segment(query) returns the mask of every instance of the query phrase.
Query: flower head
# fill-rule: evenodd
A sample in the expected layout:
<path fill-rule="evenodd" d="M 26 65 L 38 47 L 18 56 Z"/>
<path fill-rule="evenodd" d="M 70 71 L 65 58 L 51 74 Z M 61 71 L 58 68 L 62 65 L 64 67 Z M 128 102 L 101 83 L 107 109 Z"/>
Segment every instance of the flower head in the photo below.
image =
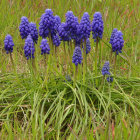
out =
<path fill-rule="evenodd" d="M 67 24 L 66 30 L 69 31 L 70 35 L 69 36 L 73 39 L 75 39 L 76 34 L 77 30 L 77 26 L 79 23 L 78 22 L 78 18 L 74 16 L 73 12 L 72 11 L 68 11 L 66 14 L 66 26 Z"/>
<path fill-rule="evenodd" d="M 8 34 L 5 38 L 4 43 L 4 47 L 6 51 L 7 54 L 10 53 L 14 52 L 13 51 L 13 47 L 14 45 L 11 35 Z"/>
<path fill-rule="evenodd" d="M 112 50 L 114 53 L 115 51 L 117 55 L 120 53 L 122 53 L 122 48 L 124 45 L 123 35 L 121 31 L 117 31 L 115 34 L 114 38 L 112 42 Z"/>
<path fill-rule="evenodd" d="M 66 23 L 62 23 L 59 27 L 58 29 L 60 38 L 62 39 L 60 40 L 66 41 L 70 41 L 71 39 L 69 35 L 69 31 L 66 30 L 66 25 L 67 27 Z"/>
<path fill-rule="evenodd" d="M 54 15 L 55 21 L 54 29 L 57 33 L 58 31 L 58 29 L 61 24 L 61 20 L 59 16 L 56 15 L 55 17 Z"/>
<path fill-rule="evenodd" d="M 112 76 L 108 76 L 107 79 L 107 80 L 109 83 L 113 82 L 113 77 Z"/>
<path fill-rule="evenodd" d="M 91 49 L 90 42 L 89 38 L 87 39 L 86 40 L 86 54 L 88 54 L 89 53 Z M 82 40 L 83 42 L 82 47 L 84 50 L 84 40 Z"/>
<path fill-rule="evenodd" d="M 52 32 L 54 33 L 55 19 L 53 15 L 53 13 L 51 9 L 46 9 L 45 12 L 41 17 L 41 19 L 39 25 L 40 25 L 39 28 L 39 35 L 43 38 L 48 37 L 49 33 L 53 33 Z"/>
<path fill-rule="evenodd" d="M 41 49 L 41 55 L 46 54 L 50 54 L 50 48 L 48 42 L 47 44 L 47 39 L 42 39 L 40 47 Z"/>
<path fill-rule="evenodd" d="M 106 61 L 102 69 L 102 75 L 105 76 L 106 75 L 110 75 L 109 69 L 110 71 L 109 62 L 110 61 Z"/>
<path fill-rule="evenodd" d="M 102 39 L 103 32 L 104 28 L 103 23 L 102 16 L 100 12 L 96 12 L 93 17 L 94 17 L 92 23 L 92 33 L 94 41 L 96 42 L 97 39 Z"/>
<path fill-rule="evenodd" d="M 28 37 L 26 36 L 28 36 L 30 32 L 29 27 L 29 23 L 28 18 L 23 16 L 21 19 L 21 22 L 19 28 L 20 34 L 23 40 L 24 39 Z"/>
<path fill-rule="evenodd" d="M 32 22 L 29 24 L 30 34 L 34 42 L 37 43 L 38 39 L 38 31 L 35 23 Z"/>
<path fill-rule="evenodd" d="M 27 60 L 30 58 L 34 58 L 34 54 L 35 50 L 33 39 L 32 39 L 31 35 L 28 35 L 28 36 L 25 41 L 24 50 L 25 58 L 26 56 Z"/>
<path fill-rule="evenodd" d="M 113 42 L 115 36 L 115 33 L 118 31 L 117 28 L 114 28 L 111 35 L 110 42 L 109 42 L 112 46 Z"/>
<path fill-rule="evenodd" d="M 91 50 L 90 41 L 88 38 L 86 41 L 86 53 L 87 55 L 90 51 Z"/>
<path fill-rule="evenodd" d="M 76 48 L 75 46 L 75 50 L 74 50 L 72 62 L 77 66 L 79 64 L 81 64 L 83 57 L 82 59 L 82 55 L 81 48 L 77 46 Z"/>
<path fill-rule="evenodd" d="M 86 12 L 84 13 L 79 26 L 81 27 L 79 27 L 82 35 L 82 39 L 85 39 L 86 37 L 86 39 L 90 37 L 91 27 L 89 16 L 90 15 Z"/>
<path fill-rule="evenodd" d="M 60 40 L 59 36 L 57 34 L 52 37 L 53 43 L 57 48 L 60 44 L 61 43 Z"/>

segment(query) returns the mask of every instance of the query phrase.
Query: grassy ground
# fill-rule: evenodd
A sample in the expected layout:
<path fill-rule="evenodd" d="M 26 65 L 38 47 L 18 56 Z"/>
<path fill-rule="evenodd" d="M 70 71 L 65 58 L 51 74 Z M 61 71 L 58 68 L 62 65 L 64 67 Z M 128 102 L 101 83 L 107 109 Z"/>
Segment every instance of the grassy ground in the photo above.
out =
<path fill-rule="evenodd" d="M 83 139 L 88 140 L 97 139 L 111 139 L 140 140 L 140 65 L 140 51 L 139 47 L 140 43 L 140 29 L 139 31 L 140 14 L 139 10 L 140 4 L 139 0 L 112 1 L 108 0 L 78 0 L 55 0 L 51 1 L 43 0 L 1 0 L 0 3 L 0 81 L 0 139 L 67 139 Z M 71 9 L 80 20 L 84 12 L 88 12 L 92 21 L 94 12 L 99 11 L 102 13 L 104 24 L 104 32 L 102 41 L 100 43 L 100 47 L 98 59 L 98 76 L 94 75 L 95 45 L 94 41 L 91 37 L 91 45 L 92 49 L 88 57 L 88 71 L 86 74 L 86 81 L 83 85 L 81 74 L 77 80 L 75 86 L 73 86 L 73 69 L 63 67 L 63 57 L 64 55 L 62 42 L 58 50 L 58 56 L 60 64 L 57 71 L 50 67 L 48 74 L 49 76 L 47 83 L 44 79 L 45 75 L 44 63 L 44 59 L 40 54 L 40 47 L 41 37 L 36 46 L 35 63 L 38 71 L 34 73 L 32 68 L 25 58 L 23 52 L 24 41 L 21 39 L 19 31 L 20 18 L 24 16 L 28 17 L 29 21 L 33 21 L 39 26 L 40 17 L 47 8 L 51 8 L 55 14 L 59 15 L 64 23 L 65 19 L 65 13 Z M 102 81 L 101 68 L 103 66 L 104 62 L 109 60 L 111 63 L 111 71 L 113 76 L 114 71 L 113 67 L 114 63 L 110 58 L 110 53 L 111 51 L 109 41 L 113 28 L 117 28 L 123 32 L 124 36 L 125 44 L 123 49 L 123 53 L 118 56 L 117 61 L 117 75 L 114 79 L 115 83 L 114 87 L 105 81 Z M 15 45 L 13 54 L 14 64 L 13 68 L 9 55 L 5 54 L 3 41 L 6 35 L 7 34 L 11 34 Z M 98 79 L 100 85 L 98 90 L 94 87 L 95 79 Z M 72 80 L 68 82 L 65 78 L 66 73 L 68 73 Z"/>

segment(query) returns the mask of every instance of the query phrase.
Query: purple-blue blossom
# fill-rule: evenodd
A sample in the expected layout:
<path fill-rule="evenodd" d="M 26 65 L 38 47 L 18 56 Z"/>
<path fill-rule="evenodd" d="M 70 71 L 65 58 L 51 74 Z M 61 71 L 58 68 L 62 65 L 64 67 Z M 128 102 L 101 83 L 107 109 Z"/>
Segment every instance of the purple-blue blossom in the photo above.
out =
<path fill-rule="evenodd" d="M 37 43 L 38 39 L 38 31 L 35 23 L 32 22 L 29 24 L 30 34 L 34 42 Z"/>
<path fill-rule="evenodd" d="M 112 50 L 114 53 L 115 51 L 117 55 L 120 53 L 122 53 L 122 47 L 124 46 L 123 33 L 121 31 L 117 31 L 115 34 L 114 38 L 112 42 Z"/>
<path fill-rule="evenodd" d="M 86 39 L 90 37 L 91 27 L 89 14 L 86 12 L 84 13 L 79 26 L 80 29 L 79 29 L 81 33 L 82 37 L 82 39 Z"/>
<path fill-rule="evenodd" d="M 106 61 L 102 69 L 102 75 L 105 76 L 106 75 L 110 75 L 109 69 L 110 71 L 109 62 L 110 61 Z"/>
<path fill-rule="evenodd" d="M 53 45 L 55 45 L 57 48 L 59 46 L 61 42 L 60 43 L 60 39 L 58 35 L 57 34 L 52 37 Z"/>
<path fill-rule="evenodd" d="M 111 35 L 110 40 L 109 44 L 110 43 L 112 46 L 113 42 L 115 36 L 115 33 L 118 31 L 117 28 L 114 28 Z"/>
<path fill-rule="evenodd" d="M 13 47 L 14 45 L 13 41 L 12 36 L 8 34 L 5 38 L 4 43 L 4 47 L 7 54 L 10 53 L 14 52 L 13 51 Z"/>
<path fill-rule="evenodd" d="M 54 33 L 55 19 L 53 15 L 53 11 L 50 9 L 46 9 L 45 12 L 41 17 L 41 19 L 39 25 L 39 35 L 43 38 L 45 38 L 49 36 L 49 32 L 50 34 Z"/>
<path fill-rule="evenodd" d="M 66 25 L 67 27 L 66 23 L 62 23 L 59 27 L 58 29 L 59 33 L 59 35 L 62 41 L 70 41 L 71 39 L 69 35 L 69 31 L 66 30 Z"/>
<path fill-rule="evenodd" d="M 26 37 L 28 36 L 30 32 L 29 27 L 29 22 L 27 17 L 23 16 L 21 19 L 21 22 L 19 28 L 20 34 L 22 39 L 28 38 Z"/>
<path fill-rule="evenodd" d="M 31 35 L 28 35 L 25 41 L 24 50 L 25 57 L 26 57 L 28 61 L 29 57 L 30 59 L 33 58 L 34 58 L 34 54 L 35 50 L 34 43 L 32 38 Z"/>
<path fill-rule="evenodd" d="M 50 49 L 49 45 L 47 41 L 47 39 L 42 39 L 40 47 L 41 49 L 41 55 L 46 54 L 50 54 Z"/>
<path fill-rule="evenodd" d="M 95 12 L 94 16 L 92 17 L 94 17 L 92 23 L 92 33 L 94 41 L 96 42 L 97 39 L 102 39 L 104 27 L 101 13 L 99 12 Z"/>
<path fill-rule="evenodd" d="M 58 31 L 58 29 L 61 24 L 61 20 L 59 16 L 57 14 L 55 17 L 54 15 L 55 21 L 54 29 L 57 33 Z"/>
<path fill-rule="evenodd" d="M 81 48 L 77 46 L 77 48 L 76 46 L 73 54 L 72 63 L 74 63 L 77 67 L 79 63 L 80 65 L 82 62 L 82 58 L 83 60 L 82 55 Z"/>
<path fill-rule="evenodd" d="M 107 80 L 109 83 L 113 82 L 113 77 L 112 76 L 108 76 L 107 79 Z"/>
<path fill-rule="evenodd" d="M 66 14 L 66 23 L 67 27 L 65 28 L 68 32 L 69 31 L 70 34 L 69 35 L 72 39 L 76 39 L 75 38 L 77 31 L 77 27 L 79 23 L 78 22 L 78 18 L 74 16 L 73 12 L 72 11 L 68 11 Z"/>
<path fill-rule="evenodd" d="M 86 54 L 88 54 L 89 53 L 91 49 L 89 37 L 86 41 Z"/>

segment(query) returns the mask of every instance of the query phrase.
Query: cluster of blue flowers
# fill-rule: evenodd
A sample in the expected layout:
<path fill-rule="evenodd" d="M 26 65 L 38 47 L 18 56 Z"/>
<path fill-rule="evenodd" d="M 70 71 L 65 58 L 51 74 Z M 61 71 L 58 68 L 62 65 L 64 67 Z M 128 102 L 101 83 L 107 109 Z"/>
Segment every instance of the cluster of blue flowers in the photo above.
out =
<path fill-rule="evenodd" d="M 119 53 L 122 53 L 122 48 L 124 45 L 123 34 L 120 30 L 119 32 L 116 28 L 114 28 L 111 35 L 110 42 L 108 43 L 110 43 L 112 47 L 112 51 L 115 52 L 116 52 L 117 56 Z"/>
<path fill-rule="evenodd" d="M 13 51 L 13 47 L 14 45 L 11 35 L 8 34 L 5 38 L 4 43 L 4 47 L 7 54 L 10 53 L 14 52 Z"/>
<path fill-rule="evenodd" d="M 107 76 L 107 81 L 111 83 L 112 81 L 113 83 L 113 77 L 109 75 L 112 75 L 110 74 L 110 70 L 109 61 L 106 61 L 102 69 L 102 74 L 103 76 L 107 75 L 108 77 Z"/>
<path fill-rule="evenodd" d="M 77 46 L 78 47 L 75 47 L 74 53 L 73 56 L 72 61 L 77 67 L 79 63 L 80 65 L 82 62 L 82 58 L 83 60 L 82 55 L 81 48 Z"/>
<path fill-rule="evenodd" d="M 74 15 L 72 11 L 68 11 L 65 16 L 66 16 L 66 21 L 61 23 L 61 19 L 58 15 L 54 16 L 52 10 L 50 9 L 46 9 L 44 14 L 41 17 L 39 25 L 39 34 L 36 24 L 32 22 L 29 23 L 28 19 L 27 17 L 23 17 L 21 18 L 21 22 L 19 28 L 20 34 L 22 39 L 26 39 L 25 41 L 24 50 L 25 56 L 27 59 L 32 58 L 34 58 L 35 46 L 35 42 L 37 45 L 38 39 L 38 33 L 42 38 L 41 44 L 40 46 L 41 50 L 41 54 L 50 54 L 50 48 L 46 38 L 51 37 L 52 42 L 55 47 L 57 47 L 60 45 L 61 41 L 68 41 L 74 40 L 75 44 L 75 49 L 73 55 L 72 61 L 77 67 L 77 65 L 82 63 L 82 56 L 81 45 L 83 46 L 82 48 L 84 49 L 83 42 L 86 41 L 86 54 L 90 53 L 91 48 L 90 43 L 89 37 L 90 39 L 90 32 L 92 31 L 93 38 L 95 42 L 98 40 L 102 39 L 103 35 L 104 26 L 102 16 L 100 12 L 96 12 L 93 16 L 93 20 L 91 24 L 90 19 L 90 18 L 88 13 L 86 11 L 83 15 L 80 22 L 78 22 L 78 18 Z M 112 51 L 117 53 L 117 55 L 122 52 L 122 48 L 124 45 L 123 35 L 121 31 L 119 31 L 115 28 L 114 28 L 111 35 L 109 44 L 110 43 L 112 47 Z M 13 48 L 14 44 L 11 36 L 8 34 L 5 38 L 4 42 L 4 46 L 7 54 L 13 52 Z M 102 71 L 102 75 L 109 75 L 107 79 L 108 82 L 112 82 L 114 78 L 110 76 L 109 68 L 109 63 L 110 62 L 106 61 L 103 67 Z"/>
<path fill-rule="evenodd" d="M 105 76 L 106 75 L 110 75 L 109 69 L 110 71 L 109 62 L 110 61 L 106 61 L 102 69 L 102 75 Z"/>
<path fill-rule="evenodd" d="M 39 28 L 39 33 L 42 38 L 45 38 L 49 36 L 50 33 L 52 35 L 54 32 L 55 23 L 55 19 L 53 15 L 53 11 L 50 9 L 46 9 L 45 12 L 41 17 L 41 19 L 39 25 L 40 25 Z"/>
<path fill-rule="evenodd" d="M 41 49 L 41 55 L 46 54 L 50 54 L 50 48 L 48 42 L 47 44 L 47 39 L 42 39 L 40 47 Z"/>
<path fill-rule="evenodd" d="M 38 31 L 35 23 L 32 22 L 29 24 L 30 34 L 34 42 L 37 43 L 38 39 Z"/>
<path fill-rule="evenodd" d="M 79 26 L 81 34 L 82 39 L 86 39 L 90 37 L 91 27 L 89 16 L 90 15 L 86 12 L 84 13 Z"/>
<path fill-rule="evenodd" d="M 29 34 L 30 33 L 29 24 L 28 18 L 23 16 L 21 19 L 21 22 L 19 28 L 20 34 L 22 39 L 28 38 L 27 37 Z"/>
<path fill-rule="evenodd" d="M 24 50 L 25 58 L 26 56 L 27 60 L 30 58 L 34 58 L 35 47 L 34 44 L 33 40 L 31 36 L 32 35 L 28 35 L 25 41 Z"/>
<path fill-rule="evenodd" d="M 92 33 L 94 41 L 96 42 L 97 39 L 102 39 L 103 32 L 104 28 L 103 23 L 102 16 L 100 12 L 96 12 L 94 15 L 93 21 L 92 24 Z"/>

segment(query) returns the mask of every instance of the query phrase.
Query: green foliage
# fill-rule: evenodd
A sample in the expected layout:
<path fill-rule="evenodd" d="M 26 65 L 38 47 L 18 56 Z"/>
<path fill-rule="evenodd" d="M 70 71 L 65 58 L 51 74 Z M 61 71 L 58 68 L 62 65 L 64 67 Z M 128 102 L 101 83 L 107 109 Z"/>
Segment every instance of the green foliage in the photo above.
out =
<path fill-rule="evenodd" d="M 140 117 L 140 77 L 140 63 L 139 59 L 140 51 L 138 47 L 140 42 L 138 39 L 140 35 L 138 22 L 140 14 L 138 5 L 139 1 L 137 0 L 132 1 L 128 0 L 124 1 L 107 1 L 101 0 L 97 1 L 84 0 L 80 1 L 74 0 L 60 0 L 50 1 L 42 0 L 38 1 L 34 0 L 30 1 L 31 0 L 0 0 L 0 7 L 0 68 L 0 139 L 71 139 L 87 139 L 91 140 L 98 139 L 102 140 L 107 139 L 124 139 L 129 140 L 133 139 L 138 140 L 140 139 Z M 73 72 L 74 68 L 66 67 L 68 68 L 63 67 L 63 59 L 64 53 L 62 50 L 63 46 L 62 43 L 58 50 L 59 69 L 52 65 L 51 57 L 48 57 L 48 67 L 47 72 L 44 65 L 44 59 L 40 54 L 40 50 L 39 46 L 41 41 L 40 37 L 37 46 L 36 44 L 35 65 L 37 70 L 35 73 L 30 62 L 29 65 L 24 57 L 23 51 L 24 41 L 20 40 L 20 35 L 18 29 L 20 22 L 20 18 L 23 16 L 27 16 L 29 20 L 38 23 L 42 14 L 46 8 L 51 8 L 64 22 L 65 14 L 69 9 L 73 11 L 80 19 L 85 11 L 89 13 L 91 20 L 95 11 L 100 11 L 103 16 L 105 31 L 104 29 L 103 40 L 99 43 L 100 51 L 99 49 L 98 72 L 98 76 L 95 76 L 93 71 L 95 56 L 94 50 L 96 45 L 93 40 L 91 41 L 92 50 L 88 57 L 88 66 L 84 85 L 81 76 L 82 71 L 80 66 L 76 82 L 73 79 Z M 117 28 L 123 32 L 124 34 L 125 45 L 123 49 L 123 53 L 117 58 L 117 68 L 114 88 L 101 77 L 101 68 L 105 60 L 110 60 L 110 48 L 109 39 L 113 28 Z M 13 37 L 15 45 L 13 56 L 15 67 L 17 69 L 13 69 L 9 56 L 3 51 L 3 41 L 7 33 L 10 33 Z M 68 72 L 72 80 L 68 82 L 65 76 Z M 96 79 L 98 80 L 99 90 L 94 87 Z M 111 70 L 113 75 L 113 63 L 111 60 Z M 44 80 L 47 73 L 47 80 Z M 68 48 L 67 43 L 65 48 Z"/>

